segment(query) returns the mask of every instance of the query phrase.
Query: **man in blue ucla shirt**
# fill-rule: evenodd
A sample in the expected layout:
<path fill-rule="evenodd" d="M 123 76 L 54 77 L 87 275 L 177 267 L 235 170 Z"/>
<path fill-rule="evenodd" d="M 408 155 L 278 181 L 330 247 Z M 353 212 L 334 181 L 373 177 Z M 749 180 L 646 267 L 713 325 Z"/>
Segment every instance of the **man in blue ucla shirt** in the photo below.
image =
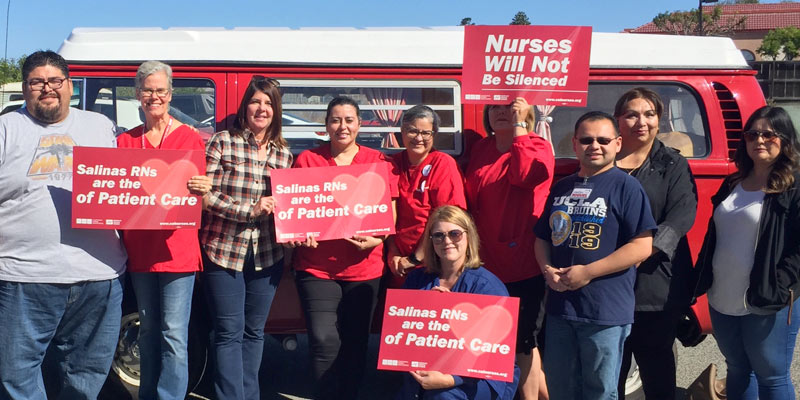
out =
<path fill-rule="evenodd" d="M 617 385 L 624 341 L 630 332 L 634 311 L 635 266 L 651 254 L 653 232 L 656 228 L 645 192 L 637 180 L 614 166 L 614 159 L 621 146 L 617 124 L 612 116 L 601 112 L 589 112 L 579 118 L 575 126 L 573 145 L 581 170 L 555 184 L 548 199 L 545 210 L 535 229 L 536 236 L 535 253 L 548 285 L 546 337 L 544 363 L 551 399 L 614 399 L 617 395 Z"/>

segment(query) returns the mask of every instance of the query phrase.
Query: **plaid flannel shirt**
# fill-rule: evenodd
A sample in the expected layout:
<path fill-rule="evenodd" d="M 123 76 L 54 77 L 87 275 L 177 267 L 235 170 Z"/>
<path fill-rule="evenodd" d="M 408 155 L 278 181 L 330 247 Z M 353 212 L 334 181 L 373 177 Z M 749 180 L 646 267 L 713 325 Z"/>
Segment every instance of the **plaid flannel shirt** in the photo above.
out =
<path fill-rule="evenodd" d="M 251 213 L 253 207 L 261 197 L 271 195 L 270 169 L 291 167 L 293 158 L 288 148 L 279 148 L 272 143 L 268 144 L 268 153 L 266 161 L 258 161 L 258 145 L 251 131 L 245 130 L 240 134 L 222 131 L 215 134 L 208 142 L 206 148 L 207 175 L 212 178 L 212 188 L 208 195 L 203 224 L 200 234 L 200 239 L 206 254 L 212 262 L 222 267 L 242 272 L 248 247 L 251 242 L 255 253 L 255 269 L 260 270 L 269 267 L 283 258 L 283 247 L 275 242 L 273 215 L 263 216 L 252 220 Z"/>

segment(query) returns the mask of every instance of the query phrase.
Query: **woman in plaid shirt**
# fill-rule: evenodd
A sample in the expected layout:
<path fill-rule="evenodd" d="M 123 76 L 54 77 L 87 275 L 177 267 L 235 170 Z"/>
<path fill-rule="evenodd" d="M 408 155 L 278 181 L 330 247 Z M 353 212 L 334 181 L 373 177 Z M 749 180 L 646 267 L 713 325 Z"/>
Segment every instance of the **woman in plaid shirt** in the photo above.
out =
<path fill-rule="evenodd" d="M 204 218 L 200 236 L 204 259 L 203 280 L 214 328 L 213 350 L 216 357 L 214 387 L 217 399 L 260 399 L 258 376 L 264 341 L 264 328 L 273 298 L 283 271 L 283 247 L 275 242 L 273 214 L 275 199 L 271 196 L 270 171 L 277 168 L 289 168 L 292 163 L 292 155 L 282 134 L 282 109 L 278 81 L 256 75 L 251 80 L 240 103 L 234 123 L 234 129 L 217 133 L 208 141 L 206 152 L 207 174 L 212 179 L 212 189 L 204 197 Z"/>

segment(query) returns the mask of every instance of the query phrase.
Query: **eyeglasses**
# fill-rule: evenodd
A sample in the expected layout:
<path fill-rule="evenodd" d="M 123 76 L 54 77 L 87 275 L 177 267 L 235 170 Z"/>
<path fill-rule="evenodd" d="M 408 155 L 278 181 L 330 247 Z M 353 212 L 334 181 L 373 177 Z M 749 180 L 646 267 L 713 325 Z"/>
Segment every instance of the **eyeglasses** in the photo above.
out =
<path fill-rule="evenodd" d="M 415 128 L 407 128 L 409 129 L 405 130 L 405 134 L 410 137 L 413 138 L 418 137 L 416 136 L 421 135 L 423 139 L 429 139 L 434 133 L 434 131 L 430 130 L 419 130 Z"/>
<path fill-rule="evenodd" d="M 138 91 L 145 97 L 151 97 L 154 93 L 159 97 L 163 97 L 167 96 L 170 92 L 170 89 L 164 88 L 154 89 L 146 88 L 142 88 Z"/>
<path fill-rule="evenodd" d="M 278 80 L 260 75 L 253 75 L 251 79 L 251 82 L 257 84 L 261 84 L 259 83 L 265 82 L 268 84 L 278 88 L 280 87 L 280 83 Z"/>
<path fill-rule="evenodd" d="M 462 239 L 463 235 L 466 231 L 454 229 L 447 232 L 435 232 L 430 235 L 432 240 L 433 244 L 440 244 L 444 243 L 445 237 L 449 237 L 452 243 L 457 243 Z"/>
<path fill-rule="evenodd" d="M 26 82 L 30 89 L 38 91 L 44 89 L 45 84 L 54 90 L 60 89 L 68 78 L 48 78 L 47 80 L 41 79 L 32 79 Z"/>
<path fill-rule="evenodd" d="M 750 130 L 743 133 L 744 139 L 749 142 L 757 140 L 758 137 L 762 137 L 766 141 L 774 141 L 781 137 L 780 133 L 773 131 L 768 131 Z"/>
<path fill-rule="evenodd" d="M 578 142 L 583 145 L 590 145 L 596 141 L 601 145 L 607 145 L 609 144 L 617 138 L 599 137 L 582 137 L 578 139 Z"/>

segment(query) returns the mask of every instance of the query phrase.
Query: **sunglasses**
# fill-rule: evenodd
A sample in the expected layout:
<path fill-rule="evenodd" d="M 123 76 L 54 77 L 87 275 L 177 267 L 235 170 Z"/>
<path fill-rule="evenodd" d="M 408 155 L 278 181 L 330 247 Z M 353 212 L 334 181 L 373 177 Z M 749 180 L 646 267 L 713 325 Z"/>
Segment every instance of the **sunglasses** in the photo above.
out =
<path fill-rule="evenodd" d="M 251 79 L 251 82 L 258 84 L 265 82 L 275 87 L 280 87 L 280 83 L 278 80 L 260 75 L 253 75 Z"/>
<path fill-rule="evenodd" d="M 758 137 L 762 137 L 766 141 L 774 141 L 781 137 L 779 133 L 774 131 L 768 131 L 750 130 L 743 133 L 744 139 L 749 142 L 757 140 Z"/>
<path fill-rule="evenodd" d="M 601 145 L 607 145 L 609 144 L 617 138 L 598 137 L 596 138 L 590 137 L 582 137 L 578 139 L 578 142 L 583 145 L 590 145 L 596 141 Z"/>
<path fill-rule="evenodd" d="M 430 236 L 434 244 L 440 244 L 444 243 L 445 237 L 449 237 L 452 243 L 457 243 L 462 239 L 463 235 L 466 231 L 454 229 L 447 232 L 433 232 Z"/>

